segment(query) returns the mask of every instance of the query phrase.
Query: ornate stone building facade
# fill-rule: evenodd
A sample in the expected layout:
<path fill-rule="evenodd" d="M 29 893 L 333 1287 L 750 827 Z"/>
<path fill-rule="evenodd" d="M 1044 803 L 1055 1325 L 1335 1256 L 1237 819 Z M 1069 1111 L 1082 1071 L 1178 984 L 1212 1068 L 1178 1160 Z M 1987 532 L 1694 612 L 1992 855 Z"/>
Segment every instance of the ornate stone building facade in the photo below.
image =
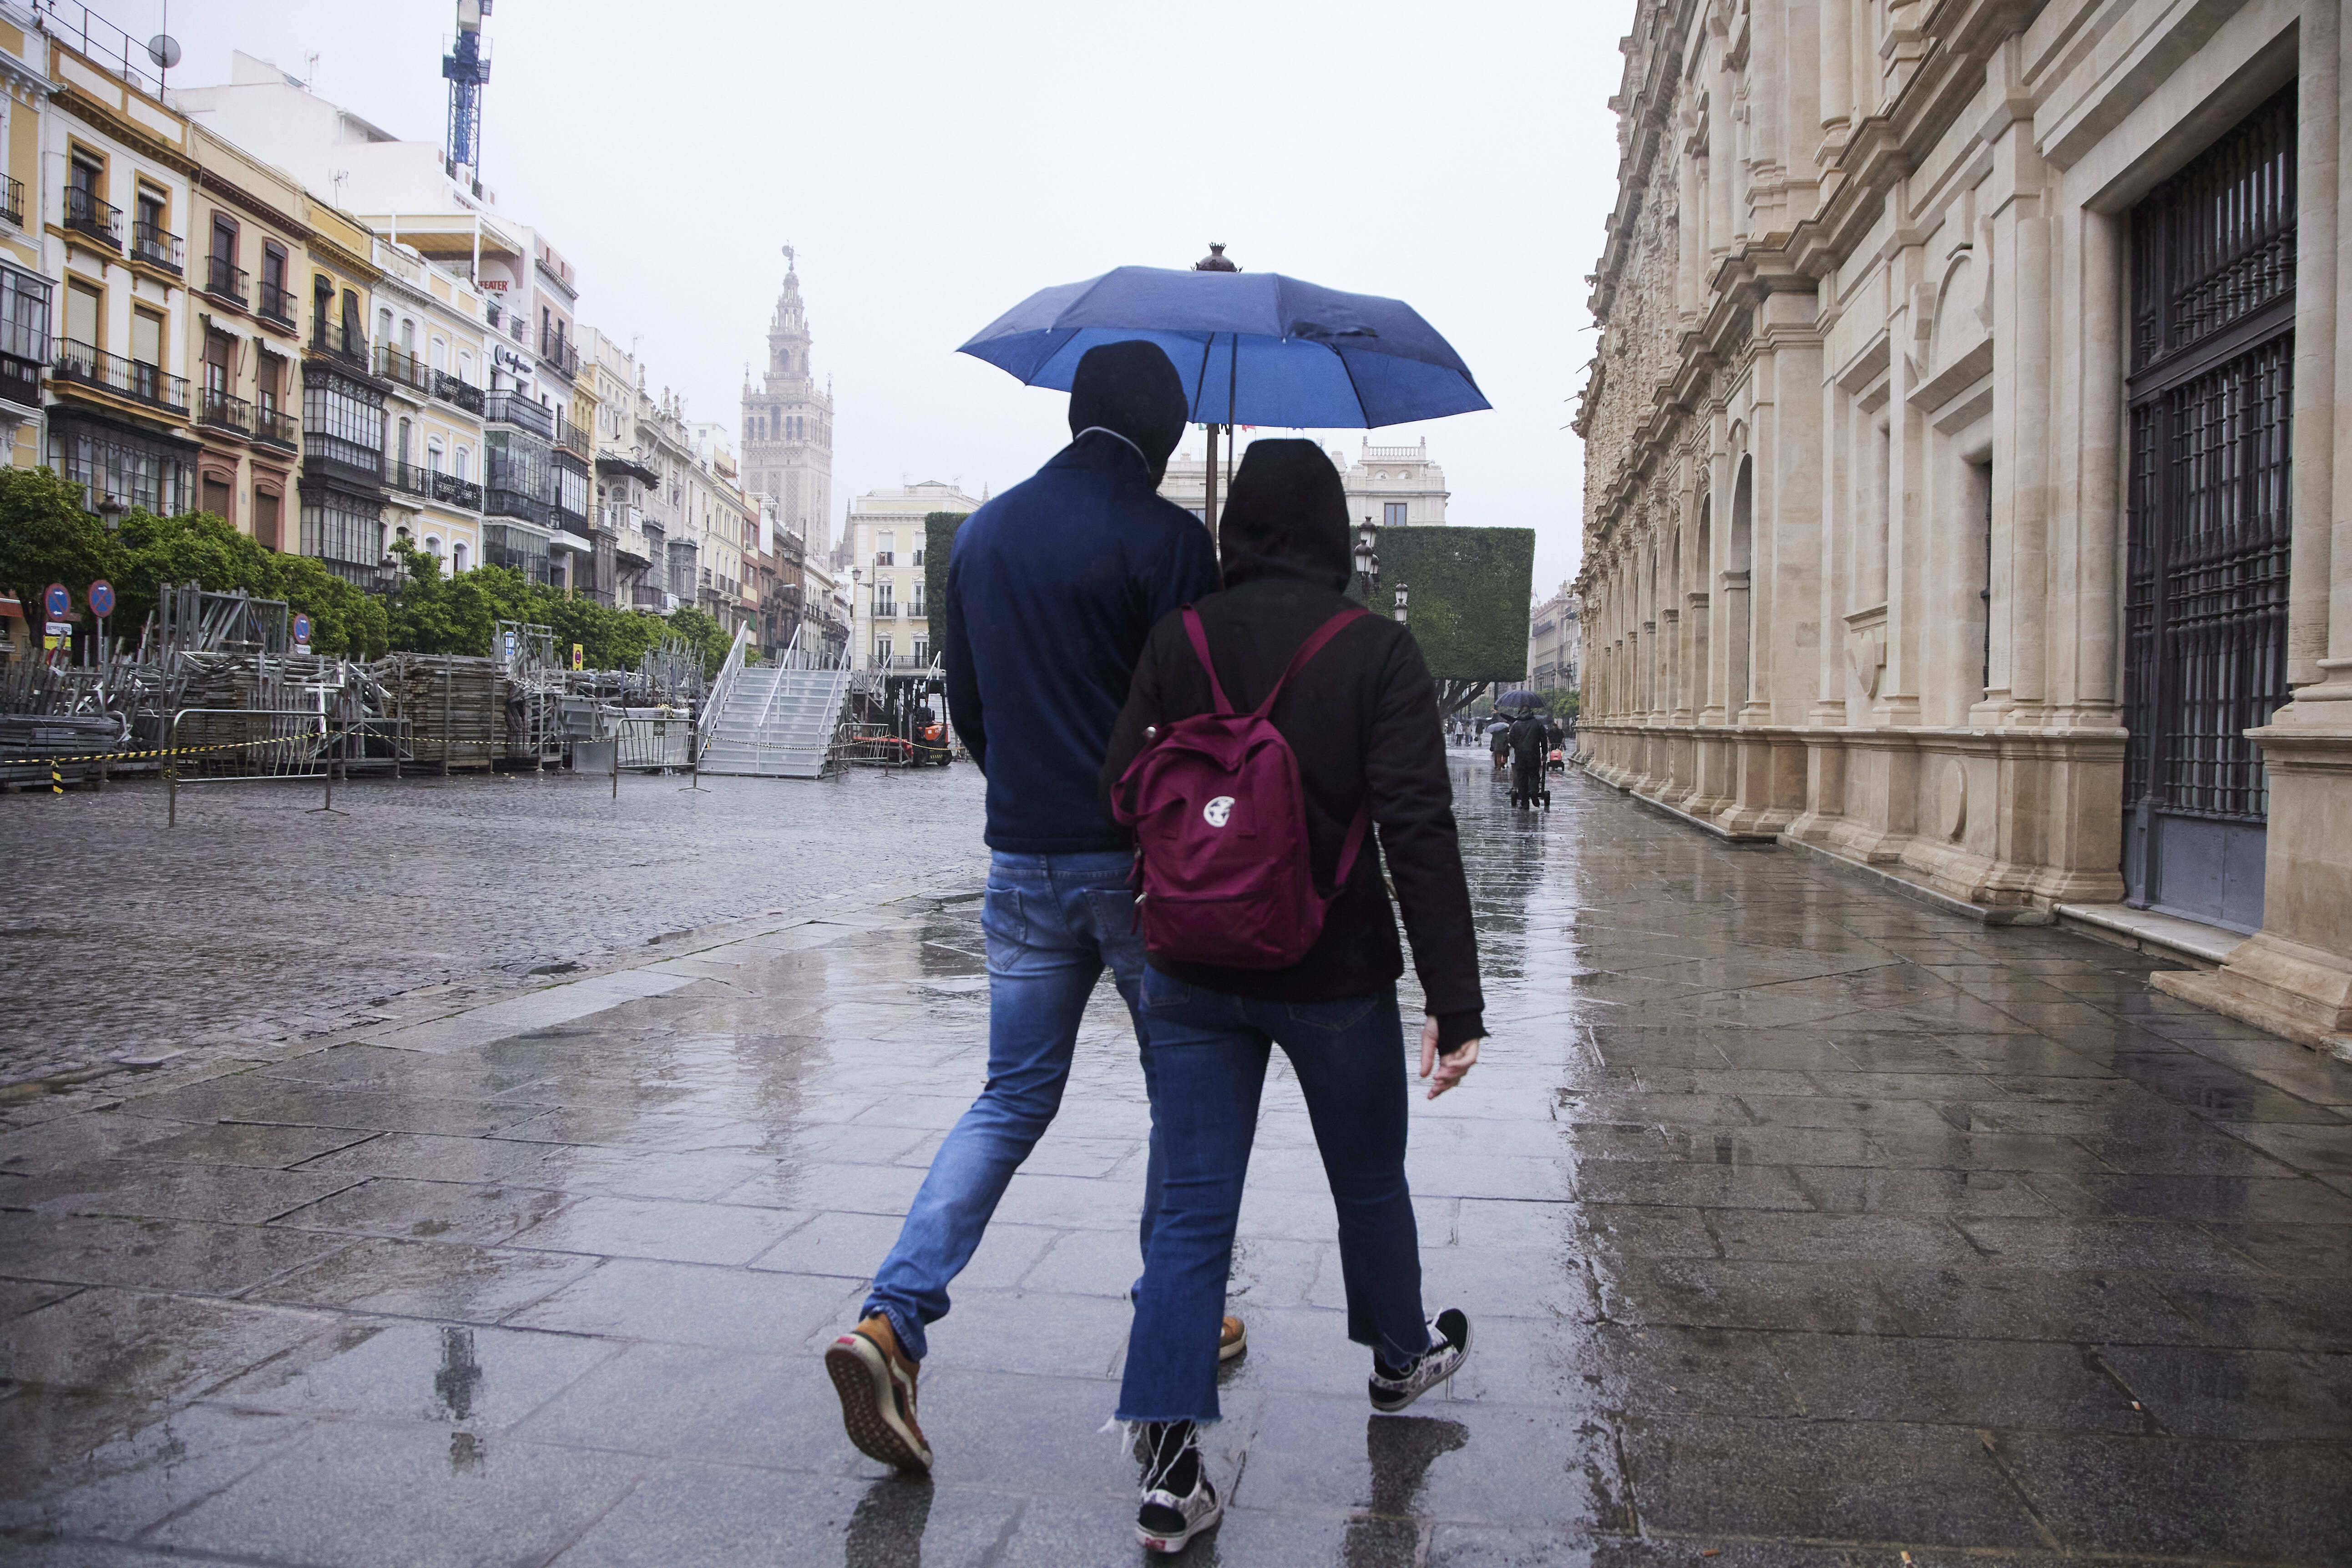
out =
<path fill-rule="evenodd" d="M 769 363 L 761 383 L 756 389 L 748 379 L 742 395 L 743 482 L 746 492 L 776 500 L 779 521 L 814 554 L 824 554 L 833 544 L 829 526 L 834 403 L 830 390 L 820 388 L 813 374 L 809 332 L 792 251 L 787 247 L 788 270 L 769 330 Z"/>
<path fill-rule="evenodd" d="M 2074 920 L 2219 963 L 2159 983 L 2315 1045 L 2352 1032 L 2352 249 L 2337 240 L 2347 66 L 2338 0 L 1642 0 L 1624 49 L 1620 193 L 1592 295 L 1603 335 L 1576 424 L 1586 441 L 1583 765 L 1717 832 L 1812 847 L 2002 921 Z"/>

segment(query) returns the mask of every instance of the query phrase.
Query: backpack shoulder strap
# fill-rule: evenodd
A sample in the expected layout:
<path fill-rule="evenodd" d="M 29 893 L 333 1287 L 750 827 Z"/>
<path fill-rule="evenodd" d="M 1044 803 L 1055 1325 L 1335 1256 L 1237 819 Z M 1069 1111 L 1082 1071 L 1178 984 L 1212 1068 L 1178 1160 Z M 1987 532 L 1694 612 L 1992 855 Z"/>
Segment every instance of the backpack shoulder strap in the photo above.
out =
<path fill-rule="evenodd" d="M 1266 717 L 1289 679 L 1318 654 L 1327 644 L 1350 623 L 1370 614 L 1362 607 L 1351 606 L 1336 614 L 1324 623 L 1303 642 L 1285 670 L 1252 716 L 1262 720 Z"/>
<path fill-rule="evenodd" d="M 1217 677 L 1202 622 L 1194 607 L 1187 604 L 1181 611 L 1191 643 L 1208 678 L 1217 712 L 1222 715 L 1230 714 L 1234 710 Z"/>

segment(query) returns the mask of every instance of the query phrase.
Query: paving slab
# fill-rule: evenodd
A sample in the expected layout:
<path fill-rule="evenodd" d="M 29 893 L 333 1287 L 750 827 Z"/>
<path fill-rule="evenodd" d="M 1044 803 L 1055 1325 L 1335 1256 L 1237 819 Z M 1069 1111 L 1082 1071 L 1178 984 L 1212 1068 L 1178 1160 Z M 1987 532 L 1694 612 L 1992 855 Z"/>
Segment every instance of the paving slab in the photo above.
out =
<path fill-rule="evenodd" d="M 1463 1306 L 1476 1323 L 1471 1363 L 1399 1419 L 1364 1405 L 1365 1351 L 1347 1342 L 1332 1208 L 1296 1086 L 1279 1067 L 1266 1093 L 1228 1300 L 1250 1321 L 1250 1352 L 1223 1370 L 1210 1463 L 1234 1506 L 1190 1560 L 1225 1564 L 1830 1568 L 1911 1557 L 1912 1566 L 2345 1561 L 2352 1478 L 2352 1068 L 2228 1025 L 2148 986 L 2155 960 L 2052 928 L 1991 931 L 1772 847 L 1731 847 L 1570 778 L 1548 817 L 1512 813 L 1466 754 L 1455 784 L 1490 999 L 1486 1059 L 1457 1094 L 1412 1103 L 1411 1174 L 1428 1307 Z M 1132 1564 L 1133 1460 L 1108 1419 L 1126 1349 L 1149 1114 L 1124 1010 L 1106 985 L 1088 1016 L 1061 1120 L 1010 1187 L 932 1342 L 920 1408 L 940 1461 L 928 1482 L 890 1476 L 845 1443 L 817 1352 L 854 1315 L 938 1144 L 983 1079 L 987 1013 L 969 769 L 898 793 L 966 845 L 923 883 L 888 849 L 824 910 L 726 906 L 739 874 L 661 895 L 694 910 L 635 952 L 583 943 L 579 979 L 425 988 L 307 1040 L 282 1035 L 157 1075 L 15 1105 L 0 1126 L 0 1559 L 68 1568 L 235 1563 Z M 897 817 L 837 809 L 909 782 L 864 775 L 827 785 L 729 789 L 690 808 L 719 819 L 809 799 L 824 858 L 855 858 Z M 299 986 L 319 950 L 289 942 L 275 983 Z"/>

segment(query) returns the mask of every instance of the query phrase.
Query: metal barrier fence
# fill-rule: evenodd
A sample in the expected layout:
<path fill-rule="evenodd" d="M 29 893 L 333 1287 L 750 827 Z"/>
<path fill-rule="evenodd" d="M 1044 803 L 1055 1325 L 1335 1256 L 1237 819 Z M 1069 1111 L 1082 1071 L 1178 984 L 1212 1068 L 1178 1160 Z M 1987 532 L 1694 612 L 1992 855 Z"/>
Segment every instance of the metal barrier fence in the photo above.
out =
<path fill-rule="evenodd" d="M 173 712 L 166 726 L 163 752 L 167 803 L 167 827 L 176 826 L 177 794 L 182 784 L 318 779 L 325 785 L 323 810 L 331 811 L 332 784 L 338 773 L 348 778 L 353 769 L 387 770 L 397 778 L 404 745 L 403 720 L 394 719 L 333 720 L 315 710 L 187 708 Z"/>
<path fill-rule="evenodd" d="M 632 711 L 616 714 L 608 710 L 600 715 L 601 725 L 614 746 L 614 771 L 661 771 L 691 769 L 698 754 L 698 723 L 691 712 L 653 713 Z"/>

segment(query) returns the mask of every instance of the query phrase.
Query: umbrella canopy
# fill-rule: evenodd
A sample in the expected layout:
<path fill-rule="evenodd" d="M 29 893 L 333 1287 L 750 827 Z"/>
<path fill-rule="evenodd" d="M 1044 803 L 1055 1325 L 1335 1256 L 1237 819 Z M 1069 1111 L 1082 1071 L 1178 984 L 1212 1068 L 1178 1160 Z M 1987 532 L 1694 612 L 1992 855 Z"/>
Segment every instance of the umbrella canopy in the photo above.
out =
<path fill-rule="evenodd" d="M 1494 706 L 1498 710 L 1532 710 L 1540 709 L 1545 705 L 1542 699 L 1537 692 L 1522 689 L 1505 693 L 1494 699 Z"/>
<path fill-rule="evenodd" d="M 1489 724 L 1486 732 L 1490 735 L 1507 731 L 1510 726 L 1507 722 L 1497 721 Z"/>
<path fill-rule="evenodd" d="M 1094 279 L 1040 290 L 983 329 L 959 350 L 1001 367 L 1028 384 L 1066 390 L 1086 350 L 1101 343 L 1141 339 L 1165 350 L 1183 381 L 1192 423 L 1319 428 L 1373 427 L 1490 408 L 1459 355 L 1415 310 L 1400 300 L 1334 290 L 1276 274 L 1121 267 Z"/>

